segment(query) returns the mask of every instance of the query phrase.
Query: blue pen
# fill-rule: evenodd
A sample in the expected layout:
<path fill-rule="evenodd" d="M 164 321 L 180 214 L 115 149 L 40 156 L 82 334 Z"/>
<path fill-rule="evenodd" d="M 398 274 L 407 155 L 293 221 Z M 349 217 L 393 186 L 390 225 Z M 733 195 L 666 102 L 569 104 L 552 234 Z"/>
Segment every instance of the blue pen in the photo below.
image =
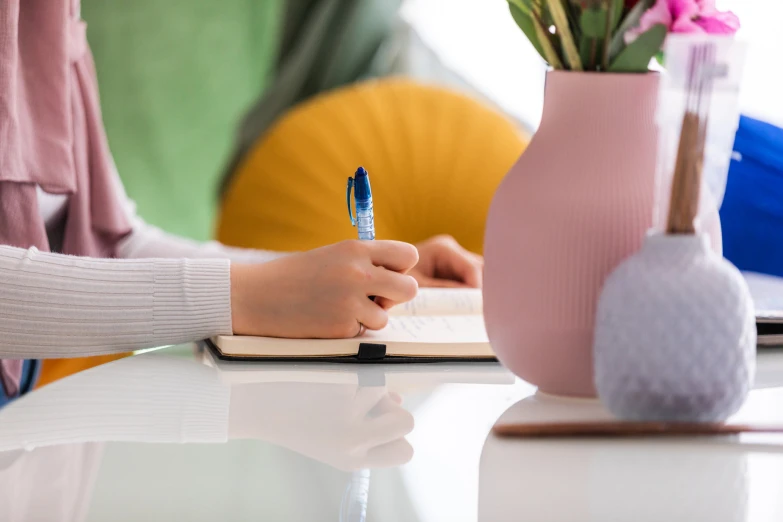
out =
<path fill-rule="evenodd" d="M 358 227 L 358 236 L 360 240 L 375 240 L 374 218 L 372 194 L 368 172 L 363 167 L 359 167 L 356 172 L 354 177 L 348 177 L 346 200 L 350 219 L 352 225 Z M 353 189 L 354 197 L 355 217 L 351 207 L 351 193 Z"/>
<path fill-rule="evenodd" d="M 352 226 L 358 227 L 358 240 L 375 240 L 374 215 L 371 186 L 368 173 L 363 167 L 359 167 L 353 177 L 349 177 L 347 184 L 346 201 Z M 346 489 L 340 509 L 340 522 L 364 522 L 366 518 L 370 476 L 370 469 L 353 471 L 351 479 Z M 355 215 L 352 210 L 351 197 L 353 191 Z M 371 295 L 370 299 L 374 299 Z"/>

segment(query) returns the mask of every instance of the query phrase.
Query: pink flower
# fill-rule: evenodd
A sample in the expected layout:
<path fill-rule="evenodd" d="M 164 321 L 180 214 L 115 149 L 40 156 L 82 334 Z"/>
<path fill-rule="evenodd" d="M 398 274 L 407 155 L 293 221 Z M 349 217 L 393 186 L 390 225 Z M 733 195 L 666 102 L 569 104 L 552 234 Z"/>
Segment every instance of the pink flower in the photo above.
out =
<path fill-rule="evenodd" d="M 715 5 L 715 0 L 656 0 L 656 4 L 643 14 L 637 27 L 628 31 L 625 38 L 628 44 L 655 25 L 664 24 L 670 33 L 735 34 L 741 25 L 738 18 L 733 12 L 720 12 Z"/>

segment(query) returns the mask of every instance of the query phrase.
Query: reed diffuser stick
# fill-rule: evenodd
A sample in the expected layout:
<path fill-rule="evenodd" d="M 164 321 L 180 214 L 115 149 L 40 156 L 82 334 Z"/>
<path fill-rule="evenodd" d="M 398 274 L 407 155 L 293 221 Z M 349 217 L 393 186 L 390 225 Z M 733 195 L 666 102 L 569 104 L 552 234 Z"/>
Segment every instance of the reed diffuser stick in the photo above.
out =
<path fill-rule="evenodd" d="M 687 87 L 686 110 L 683 121 L 671 190 L 671 196 L 666 233 L 672 235 L 691 235 L 695 233 L 695 220 L 698 215 L 707 128 L 713 82 L 712 78 L 715 62 L 715 54 L 714 45 L 705 44 L 693 47 L 690 55 Z"/>

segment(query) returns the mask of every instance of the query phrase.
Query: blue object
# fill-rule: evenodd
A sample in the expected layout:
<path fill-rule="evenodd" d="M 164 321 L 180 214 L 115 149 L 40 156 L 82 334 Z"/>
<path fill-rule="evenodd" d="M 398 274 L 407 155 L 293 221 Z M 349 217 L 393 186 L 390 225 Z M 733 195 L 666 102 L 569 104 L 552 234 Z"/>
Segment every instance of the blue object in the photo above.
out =
<path fill-rule="evenodd" d="M 32 391 L 38 379 L 40 371 L 40 361 L 36 360 L 24 360 L 19 393 L 13 397 L 9 397 L 5 394 L 3 386 L 0 384 L 0 408 L 14 400 L 20 396 Z"/>
<path fill-rule="evenodd" d="M 735 139 L 733 159 L 730 166 L 725 197 L 720 212 L 723 234 L 724 256 L 742 271 L 749 271 L 783 277 L 783 129 L 753 118 L 742 116 Z"/>
<path fill-rule="evenodd" d="M 358 226 L 358 240 L 375 240 L 374 215 L 371 186 L 368 173 L 363 167 L 359 167 L 354 176 L 348 178 L 346 195 L 348 211 L 352 226 Z M 340 522 L 365 522 L 366 517 L 370 478 L 370 469 L 361 469 L 353 472 L 349 483 L 346 489 L 341 503 L 340 514 Z M 351 194 L 353 190 L 356 213 L 354 217 L 351 206 Z M 370 296 L 370 300 L 374 300 L 374 296 Z"/>
<path fill-rule="evenodd" d="M 356 172 L 353 178 L 349 177 L 347 185 L 347 194 L 346 194 L 348 210 L 352 226 L 358 226 L 358 235 L 360 240 L 375 240 L 375 235 L 373 205 L 371 187 L 368 173 L 363 167 L 359 167 Z M 354 217 L 351 207 L 351 193 L 353 189 L 356 214 Z"/>
<path fill-rule="evenodd" d="M 351 474 L 351 479 L 344 493 L 341 503 L 339 520 L 342 522 L 365 522 L 366 518 L 367 510 L 370 481 L 370 469 L 356 470 Z"/>

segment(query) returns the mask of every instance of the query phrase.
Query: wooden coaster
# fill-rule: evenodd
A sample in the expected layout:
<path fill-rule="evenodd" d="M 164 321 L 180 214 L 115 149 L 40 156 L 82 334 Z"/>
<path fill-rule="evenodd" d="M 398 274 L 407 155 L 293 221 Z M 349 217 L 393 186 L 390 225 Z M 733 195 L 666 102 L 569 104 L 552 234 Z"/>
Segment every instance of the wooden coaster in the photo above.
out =
<path fill-rule="evenodd" d="M 518 424 L 500 423 L 494 426 L 493 431 L 497 436 L 504 437 L 535 438 L 615 437 L 638 437 L 733 435 L 745 433 L 783 433 L 783 426 L 772 426 L 729 424 L 699 424 L 677 423 L 639 422 L 575 422 L 571 423 Z"/>

